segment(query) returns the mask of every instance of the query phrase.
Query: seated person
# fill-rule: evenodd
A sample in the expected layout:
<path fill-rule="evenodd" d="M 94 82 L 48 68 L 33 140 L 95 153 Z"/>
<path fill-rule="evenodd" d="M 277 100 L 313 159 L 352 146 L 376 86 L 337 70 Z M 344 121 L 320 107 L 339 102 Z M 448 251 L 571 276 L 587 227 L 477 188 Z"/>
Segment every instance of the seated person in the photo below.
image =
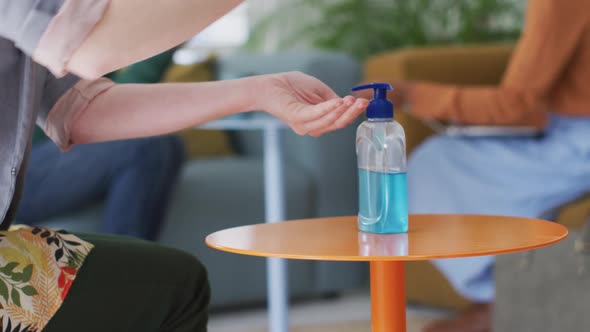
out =
<path fill-rule="evenodd" d="M 33 225 L 38 224 L 50 218 L 74 212 L 100 201 L 104 202 L 101 232 L 106 233 L 131 236 L 151 240 L 156 240 L 167 211 L 171 196 L 184 160 L 184 146 L 180 138 L 170 135 L 138 139 L 79 145 L 75 146 L 67 153 L 63 154 L 54 143 L 45 137 L 39 128 L 34 136 L 23 196 L 16 217 L 18 222 Z M 108 76 L 118 83 L 156 83 L 160 81 L 165 69 L 171 62 L 174 50 L 170 50 Z"/>
<path fill-rule="evenodd" d="M 262 110 L 280 119 L 298 133 L 318 136 L 348 125 L 367 107 L 368 101 L 348 96 L 342 98 L 321 81 L 301 73 L 282 73 L 206 83 L 137 84 L 114 84 L 101 76 L 179 44 L 239 4 L 241 0 L 152 2 L 148 8 L 140 1 L 118 0 L 105 1 L 89 0 L 0 0 L 0 166 L 0 234 L 1 240 L 0 262 L 2 270 L 0 318 L 3 330 L 58 332 L 206 331 L 210 291 L 206 270 L 193 255 L 144 241 L 114 236 L 75 235 L 63 230 L 51 230 L 24 226 L 8 230 L 18 209 L 30 153 L 30 141 L 36 120 L 63 151 L 75 145 L 162 135 L 194 127 L 219 118 L 253 110 Z"/>
<path fill-rule="evenodd" d="M 526 24 L 501 85 L 497 87 L 455 86 L 417 82 L 392 82 L 394 101 L 409 104 L 412 114 L 423 119 L 434 119 L 472 125 L 530 126 L 542 130 L 542 135 L 526 137 L 460 137 L 440 136 L 429 139 L 410 156 L 408 171 L 409 208 L 411 213 L 468 213 L 539 217 L 548 211 L 580 196 L 590 190 L 590 86 L 590 2 L 582 1 L 535 0 L 529 2 Z M 494 297 L 493 270 L 494 257 L 439 260 L 434 262 L 460 294 L 477 304 L 455 319 L 437 322 L 426 328 L 426 331 L 491 331 L 490 312 Z"/>

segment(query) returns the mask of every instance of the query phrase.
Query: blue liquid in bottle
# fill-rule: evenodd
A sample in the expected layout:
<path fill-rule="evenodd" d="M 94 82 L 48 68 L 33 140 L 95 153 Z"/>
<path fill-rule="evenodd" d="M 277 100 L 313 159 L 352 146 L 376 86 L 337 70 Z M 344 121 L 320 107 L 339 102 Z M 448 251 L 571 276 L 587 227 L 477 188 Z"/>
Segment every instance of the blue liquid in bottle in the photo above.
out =
<path fill-rule="evenodd" d="M 406 181 L 406 154 L 405 133 L 403 127 L 394 120 L 394 105 L 387 97 L 387 92 L 392 90 L 391 84 L 383 83 L 374 83 L 353 88 L 353 92 L 368 89 L 374 89 L 374 97 L 370 102 L 366 111 L 367 120 L 361 123 L 357 129 L 356 142 L 356 150 L 359 176 L 359 209 L 358 224 L 359 230 L 366 233 L 387 234 L 404 233 L 408 231 L 408 211 Z"/>
<path fill-rule="evenodd" d="M 401 173 L 385 173 L 372 171 L 365 169 L 359 168 L 359 226 L 360 230 L 366 232 L 383 234 L 392 233 L 403 233 L 408 231 L 407 177 L 405 172 Z"/>

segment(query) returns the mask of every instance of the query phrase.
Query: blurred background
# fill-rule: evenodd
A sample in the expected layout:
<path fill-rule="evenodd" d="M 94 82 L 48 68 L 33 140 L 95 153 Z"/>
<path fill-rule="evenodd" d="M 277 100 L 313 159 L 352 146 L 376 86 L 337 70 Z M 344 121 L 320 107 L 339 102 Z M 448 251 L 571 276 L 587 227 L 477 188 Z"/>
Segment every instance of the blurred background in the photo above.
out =
<path fill-rule="evenodd" d="M 408 1 L 392 0 L 293 0 L 288 2 L 276 0 L 249 0 L 188 43 L 187 47 L 192 50 L 191 54 L 227 51 L 242 49 L 263 53 L 309 48 L 343 52 L 361 61 L 372 55 L 398 48 L 431 45 L 449 45 L 513 41 L 517 39 L 521 31 L 526 2 L 522 0 L 443 0 L 439 1 L 425 0 Z"/>

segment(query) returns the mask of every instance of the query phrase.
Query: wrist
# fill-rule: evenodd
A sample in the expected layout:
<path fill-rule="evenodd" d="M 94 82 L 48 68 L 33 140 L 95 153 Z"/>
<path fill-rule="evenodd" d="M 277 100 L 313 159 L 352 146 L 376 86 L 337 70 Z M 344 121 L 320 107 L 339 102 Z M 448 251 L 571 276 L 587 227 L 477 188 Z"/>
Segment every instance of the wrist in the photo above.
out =
<path fill-rule="evenodd" d="M 264 97 L 266 89 L 268 79 L 267 75 L 255 75 L 247 78 L 245 82 L 246 86 L 245 92 L 247 90 L 248 99 L 247 103 L 248 107 L 248 111 L 260 111 L 265 109 L 264 101 Z"/>
<path fill-rule="evenodd" d="M 253 110 L 260 111 L 269 112 L 268 101 L 270 97 L 269 94 L 274 81 L 278 79 L 279 74 L 268 74 L 266 75 L 260 75 L 249 77 L 246 83 L 246 90 L 248 91 L 249 99 L 249 110 Z"/>
<path fill-rule="evenodd" d="M 252 77 L 247 77 L 225 81 L 223 83 L 228 85 L 223 86 L 231 95 L 226 96 L 228 97 L 227 103 L 232 104 L 232 114 L 227 114 L 229 115 L 249 112 L 259 110 L 260 106 L 259 100 L 260 90 L 263 80 L 258 76 L 250 76 Z"/>

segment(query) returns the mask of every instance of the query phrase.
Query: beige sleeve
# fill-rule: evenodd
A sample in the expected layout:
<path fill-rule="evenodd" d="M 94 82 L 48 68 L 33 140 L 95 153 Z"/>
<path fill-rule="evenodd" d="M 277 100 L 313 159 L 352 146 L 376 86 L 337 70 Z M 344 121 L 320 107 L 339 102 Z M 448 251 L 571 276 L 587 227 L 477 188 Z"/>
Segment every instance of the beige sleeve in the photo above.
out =
<path fill-rule="evenodd" d="M 62 151 L 66 151 L 72 146 L 71 133 L 71 129 L 72 125 L 81 114 L 86 110 L 88 106 L 96 97 L 105 92 L 115 85 L 113 82 L 106 78 L 102 78 L 95 81 L 81 80 L 62 96 L 57 101 L 49 112 L 43 128 L 48 137 L 55 142 Z"/>

